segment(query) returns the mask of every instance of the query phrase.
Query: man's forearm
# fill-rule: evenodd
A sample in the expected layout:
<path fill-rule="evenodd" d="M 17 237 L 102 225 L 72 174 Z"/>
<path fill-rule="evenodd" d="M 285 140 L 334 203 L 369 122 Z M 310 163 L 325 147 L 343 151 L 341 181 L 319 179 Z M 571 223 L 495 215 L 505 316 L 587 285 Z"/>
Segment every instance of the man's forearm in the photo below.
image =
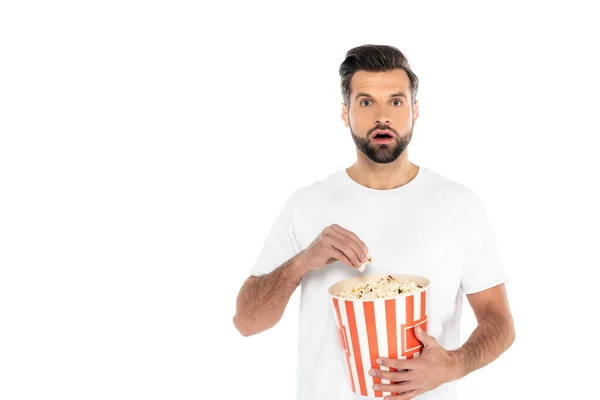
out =
<path fill-rule="evenodd" d="M 280 319 L 291 296 L 301 281 L 304 274 L 297 255 L 269 274 L 258 277 L 250 277 L 241 289 L 237 299 L 236 314 L 234 318 L 234 324 L 243 336 L 249 336 L 261 332 L 274 326 Z"/>
<path fill-rule="evenodd" d="M 479 322 L 477 327 L 464 345 L 458 349 L 451 352 L 457 362 L 456 374 L 455 379 L 459 379 L 478 369 L 483 367 L 493 361 L 512 345 L 515 335 L 513 320 L 510 316 L 499 315 L 494 313 L 489 313 L 486 317 Z"/>

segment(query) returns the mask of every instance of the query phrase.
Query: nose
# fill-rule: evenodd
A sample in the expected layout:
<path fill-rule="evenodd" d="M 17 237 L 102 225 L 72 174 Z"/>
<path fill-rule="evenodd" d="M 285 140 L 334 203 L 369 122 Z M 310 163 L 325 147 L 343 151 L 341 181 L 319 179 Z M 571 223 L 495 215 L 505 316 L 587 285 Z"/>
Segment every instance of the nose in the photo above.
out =
<path fill-rule="evenodd" d="M 376 121 L 375 119 L 376 124 L 381 125 L 387 125 L 391 124 L 391 120 L 386 111 L 385 107 L 381 108 L 376 116 Z"/>

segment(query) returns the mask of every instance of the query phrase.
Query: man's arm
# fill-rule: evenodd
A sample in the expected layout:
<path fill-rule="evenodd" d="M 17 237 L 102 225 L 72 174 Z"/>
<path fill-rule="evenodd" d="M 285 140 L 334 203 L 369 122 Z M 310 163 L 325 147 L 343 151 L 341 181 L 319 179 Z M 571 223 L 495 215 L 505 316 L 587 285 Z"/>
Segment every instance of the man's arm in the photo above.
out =
<path fill-rule="evenodd" d="M 234 324 L 243 336 L 248 336 L 256 334 L 273 327 L 280 319 L 292 294 L 306 273 L 323 267 L 336 261 L 340 261 L 351 267 L 356 268 L 360 267 L 363 262 L 367 260 L 368 248 L 354 233 L 343 228 L 336 223 L 323 229 L 321 233 L 308 247 L 267 275 L 257 277 L 253 276 L 247 279 L 238 294 L 236 315 L 233 320 Z"/>
<path fill-rule="evenodd" d="M 305 273 L 304 269 L 299 264 L 298 254 L 267 275 L 249 277 L 241 288 L 237 298 L 236 311 L 233 321 L 235 326 L 243 336 L 250 336 L 266 330 L 274 326 L 281 318 L 289 300 Z"/>
<path fill-rule="evenodd" d="M 451 352 L 457 362 L 455 379 L 459 379 L 478 369 L 483 367 L 495 360 L 512 345 L 515 339 L 515 332 L 513 319 L 511 314 L 504 283 L 483 291 L 466 296 L 475 314 L 478 324 L 468 340 L 458 349 Z"/>
<path fill-rule="evenodd" d="M 467 296 L 478 321 L 478 325 L 466 343 L 458 349 L 449 351 L 443 348 L 434 337 L 430 336 L 418 327 L 415 328 L 416 337 L 424 346 L 422 353 L 417 359 L 402 360 L 379 357 L 378 364 L 397 369 L 399 372 L 386 371 L 376 368 L 371 370 L 372 375 L 384 379 L 390 380 L 392 384 L 377 384 L 373 386 L 375 390 L 401 393 L 401 395 L 389 397 L 394 400 L 408 400 L 418 395 L 434 389 L 442 384 L 460 379 L 471 372 L 488 364 L 500 356 L 513 343 L 515 335 L 512 317 L 508 305 L 504 284 L 476 293 Z"/>

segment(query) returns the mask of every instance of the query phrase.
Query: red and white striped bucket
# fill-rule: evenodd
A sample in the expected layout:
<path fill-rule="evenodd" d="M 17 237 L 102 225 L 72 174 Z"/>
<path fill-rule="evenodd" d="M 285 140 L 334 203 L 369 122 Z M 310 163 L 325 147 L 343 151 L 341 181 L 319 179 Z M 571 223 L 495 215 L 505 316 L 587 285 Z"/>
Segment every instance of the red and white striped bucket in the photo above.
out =
<path fill-rule="evenodd" d="M 430 281 L 424 277 L 413 275 L 391 274 L 396 279 L 415 283 L 423 287 L 415 292 L 390 298 L 378 299 L 347 299 L 334 295 L 342 291 L 351 291 L 353 287 L 369 283 L 373 284 L 389 274 L 373 276 L 362 276 L 345 280 L 332 285 L 329 289 L 329 293 L 333 299 L 333 309 L 352 391 L 358 394 L 369 397 L 385 397 L 391 392 L 374 391 L 372 386 L 377 383 L 390 384 L 389 380 L 369 376 L 369 369 L 376 368 L 387 371 L 388 367 L 377 365 L 375 360 L 379 357 L 402 359 L 411 359 L 419 356 L 422 346 L 415 336 L 414 329 L 417 325 L 427 332 L 429 293 Z"/>

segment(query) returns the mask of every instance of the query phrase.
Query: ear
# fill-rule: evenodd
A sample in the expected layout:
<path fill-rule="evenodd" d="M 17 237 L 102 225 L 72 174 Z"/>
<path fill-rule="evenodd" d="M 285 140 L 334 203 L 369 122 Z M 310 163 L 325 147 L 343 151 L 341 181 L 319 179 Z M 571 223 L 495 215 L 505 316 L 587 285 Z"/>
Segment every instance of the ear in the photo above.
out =
<path fill-rule="evenodd" d="M 345 103 L 342 103 L 342 115 L 341 115 L 346 127 L 349 127 L 349 120 L 348 109 Z"/>
<path fill-rule="evenodd" d="M 416 100 L 413 106 L 413 127 L 416 122 L 419 116 L 419 104 L 418 100 Z"/>

